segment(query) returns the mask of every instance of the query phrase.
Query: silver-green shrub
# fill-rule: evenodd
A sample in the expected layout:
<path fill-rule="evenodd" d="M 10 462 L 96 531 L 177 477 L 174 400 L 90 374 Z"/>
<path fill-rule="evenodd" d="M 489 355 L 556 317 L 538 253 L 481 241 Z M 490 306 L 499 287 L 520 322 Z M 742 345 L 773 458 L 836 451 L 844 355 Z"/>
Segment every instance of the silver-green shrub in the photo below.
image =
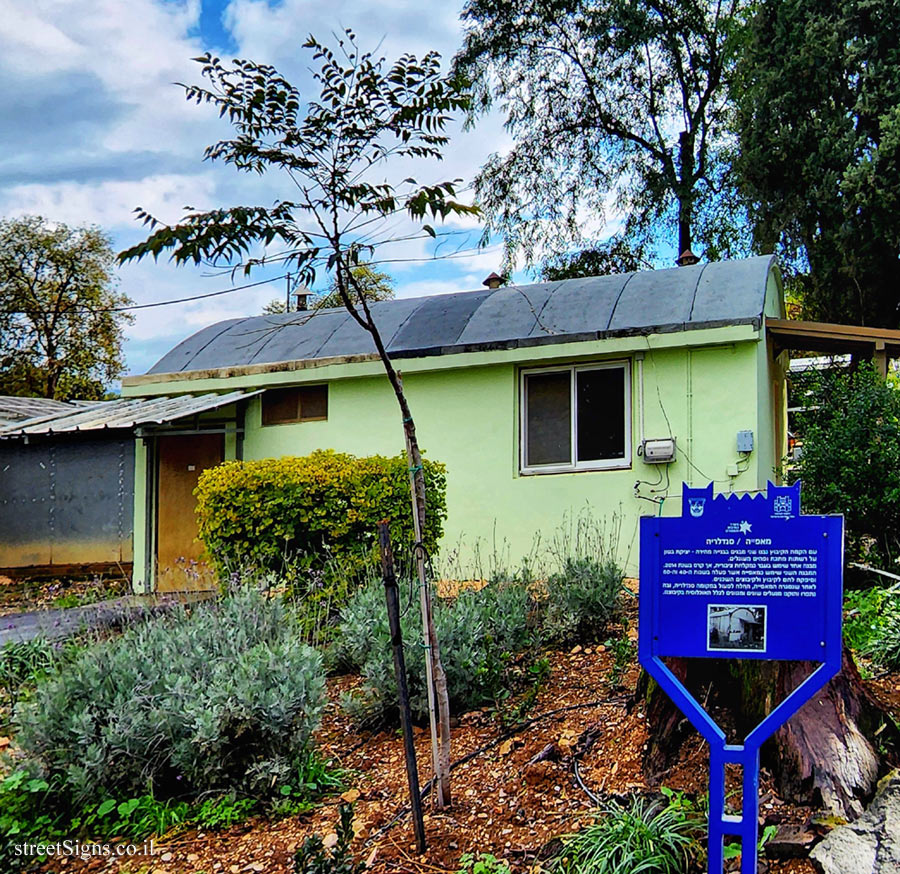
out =
<path fill-rule="evenodd" d="M 582 512 L 566 517 L 549 544 L 549 552 L 555 567 L 546 580 L 546 598 L 543 622 L 543 637 L 552 643 L 565 644 L 577 641 L 593 641 L 605 632 L 607 624 L 621 616 L 624 588 L 624 572 L 618 558 L 621 517 L 615 514 L 609 519 L 596 519 L 586 507 Z"/>
<path fill-rule="evenodd" d="M 621 613 L 624 584 L 624 574 L 620 566 L 612 559 L 598 559 L 590 557 L 567 558 L 560 570 L 547 579 L 547 598 L 544 625 L 544 635 L 547 640 L 559 643 L 564 643 L 576 640 L 589 641 L 594 640 L 605 631 L 606 625 Z"/>
<path fill-rule="evenodd" d="M 132 627 L 119 638 L 95 645 L 51 675 L 15 713 L 16 738 L 25 755 L 77 805 L 99 795 L 132 798 L 150 790 L 157 797 L 186 796 L 222 790 L 261 795 L 286 779 L 307 749 L 324 702 L 324 674 L 319 653 L 300 642 L 280 603 L 247 589 L 216 604 L 185 609 Z"/>
<path fill-rule="evenodd" d="M 527 647 L 531 636 L 528 621 L 530 606 L 529 591 L 523 583 L 488 584 L 480 590 L 464 590 L 452 599 L 434 599 L 435 623 L 452 706 L 457 709 L 467 709 L 492 701 L 504 685 L 509 655 Z M 383 585 L 374 581 L 353 595 L 341 614 L 337 660 L 346 667 L 358 669 L 364 680 L 363 691 L 344 702 L 357 718 L 379 719 L 397 706 L 397 696 Z M 415 717 L 424 718 L 428 714 L 421 618 L 417 599 L 405 591 L 401 623 L 409 682 L 411 708 Z"/>

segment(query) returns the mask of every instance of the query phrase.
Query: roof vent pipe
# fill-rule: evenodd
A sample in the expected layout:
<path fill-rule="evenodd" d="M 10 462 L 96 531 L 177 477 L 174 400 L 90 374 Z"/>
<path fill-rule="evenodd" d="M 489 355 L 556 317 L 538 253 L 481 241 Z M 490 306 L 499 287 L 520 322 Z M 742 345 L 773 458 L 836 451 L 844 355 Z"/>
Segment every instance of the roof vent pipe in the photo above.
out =
<path fill-rule="evenodd" d="M 503 278 L 495 272 L 492 272 L 483 282 L 482 284 L 490 289 L 498 289 L 503 283 Z"/>
<path fill-rule="evenodd" d="M 700 262 L 700 258 L 688 247 L 675 261 L 676 264 L 681 267 L 686 266 L 692 266 Z"/>
<path fill-rule="evenodd" d="M 300 285 L 297 290 L 292 292 L 291 295 L 295 300 L 295 310 L 299 312 L 307 311 L 309 308 L 308 300 L 315 294 L 308 288 Z"/>

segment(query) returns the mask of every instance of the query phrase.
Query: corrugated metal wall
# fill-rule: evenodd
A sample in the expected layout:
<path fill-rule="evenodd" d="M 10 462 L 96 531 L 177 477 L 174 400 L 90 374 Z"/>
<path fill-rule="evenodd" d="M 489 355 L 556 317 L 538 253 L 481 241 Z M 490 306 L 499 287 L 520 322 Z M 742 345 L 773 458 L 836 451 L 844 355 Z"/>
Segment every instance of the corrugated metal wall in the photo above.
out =
<path fill-rule="evenodd" d="M 134 467 L 134 437 L 129 433 L 118 437 L 89 438 L 53 436 L 26 444 L 18 440 L 0 441 L 0 568 L 21 568 L 52 565 L 126 563 L 132 560 Z"/>

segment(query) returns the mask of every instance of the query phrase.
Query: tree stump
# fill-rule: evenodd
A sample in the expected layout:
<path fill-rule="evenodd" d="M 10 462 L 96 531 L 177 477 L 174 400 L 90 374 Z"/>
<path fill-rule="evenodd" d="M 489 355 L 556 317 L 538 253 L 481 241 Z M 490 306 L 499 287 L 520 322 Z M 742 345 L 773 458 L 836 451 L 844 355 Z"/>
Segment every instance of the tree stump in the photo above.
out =
<path fill-rule="evenodd" d="M 849 650 L 844 647 L 842 670 L 761 748 L 762 761 L 773 773 L 779 793 L 785 800 L 827 809 L 831 814 L 852 820 L 862 812 L 864 800 L 873 793 L 882 763 L 877 744 L 900 750 L 900 733 L 890 717 L 886 715 L 865 688 Z M 721 661 L 672 659 L 667 664 L 699 700 L 706 698 L 733 714 L 739 737 L 728 740 L 739 743 L 759 721 L 809 674 L 811 667 L 806 663 L 788 663 L 746 660 L 730 662 L 730 672 L 724 676 Z M 645 777 L 652 782 L 662 782 L 690 728 L 686 720 L 660 688 L 644 679 L 637 692 L 645 698 L 650 736 L 643 762 Z"/>

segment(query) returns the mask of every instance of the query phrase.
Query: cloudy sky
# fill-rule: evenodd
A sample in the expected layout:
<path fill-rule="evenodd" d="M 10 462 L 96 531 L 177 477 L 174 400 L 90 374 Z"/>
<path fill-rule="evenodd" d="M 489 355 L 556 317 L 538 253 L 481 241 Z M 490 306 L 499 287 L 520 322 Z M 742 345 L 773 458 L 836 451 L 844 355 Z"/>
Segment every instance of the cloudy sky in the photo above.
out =
<path fill-rule="evenodd" d="M 276 182 L 241 176 L 230 167 L 202 162 L 203 147 L 227 135 L 228 129 L 209 108 L 186 103 L 176 82 L 199 82 L 198 65 L 189 59 L 205 51 L 273 64 L 293 82 L 306 82 L 310 57 L 300 46 L 310 32 L 323 39 L 346 26 L 355 29 L 364 48 L 377 50 L 391 59 L 401 53 L 438 49 L 448 61 L 460 42 L 459 6 L 428 0 L 336 0 L 326 3 L 303 0 L 0 0 L 0 217 L 34 214 L 71 224 L 97 224 L 110 233 L 118 250 L 145 237 L 132 212 L 139 205 L 165 221 L 175 222 L 186 204 L 199 209 L 241 203 L 269 203 L 278 193 Z M 142 373 L 170 347 L 200 327 L 220 319 L 259 312 L 264 303 L 285 293 L 283 281 L 207 300 L 139 311 L 127 332 L 126 355 L 128 373 Z M 465 243 L 454 241 L 460 257 L 429 261 L 430 246 L 420 242 L 397 253 L 410 260 L 389 265 L 400 297 L 476 288 L 490 271 L 499 268 L 499 250 L 475 251 L 476 228 Z M 120 288 L 139 304 L 161 301 L 226 289 L 232 280 L 200 268 L 176 267 L 161 260 L 126 265 L 119 270 Z M 470 133 L 456 128 L 443 165 L 432 170 L 437 177 L 470 180 L 489 153 L 506 148 L 508 142 L 498 119 L 488 119 Z"/>

